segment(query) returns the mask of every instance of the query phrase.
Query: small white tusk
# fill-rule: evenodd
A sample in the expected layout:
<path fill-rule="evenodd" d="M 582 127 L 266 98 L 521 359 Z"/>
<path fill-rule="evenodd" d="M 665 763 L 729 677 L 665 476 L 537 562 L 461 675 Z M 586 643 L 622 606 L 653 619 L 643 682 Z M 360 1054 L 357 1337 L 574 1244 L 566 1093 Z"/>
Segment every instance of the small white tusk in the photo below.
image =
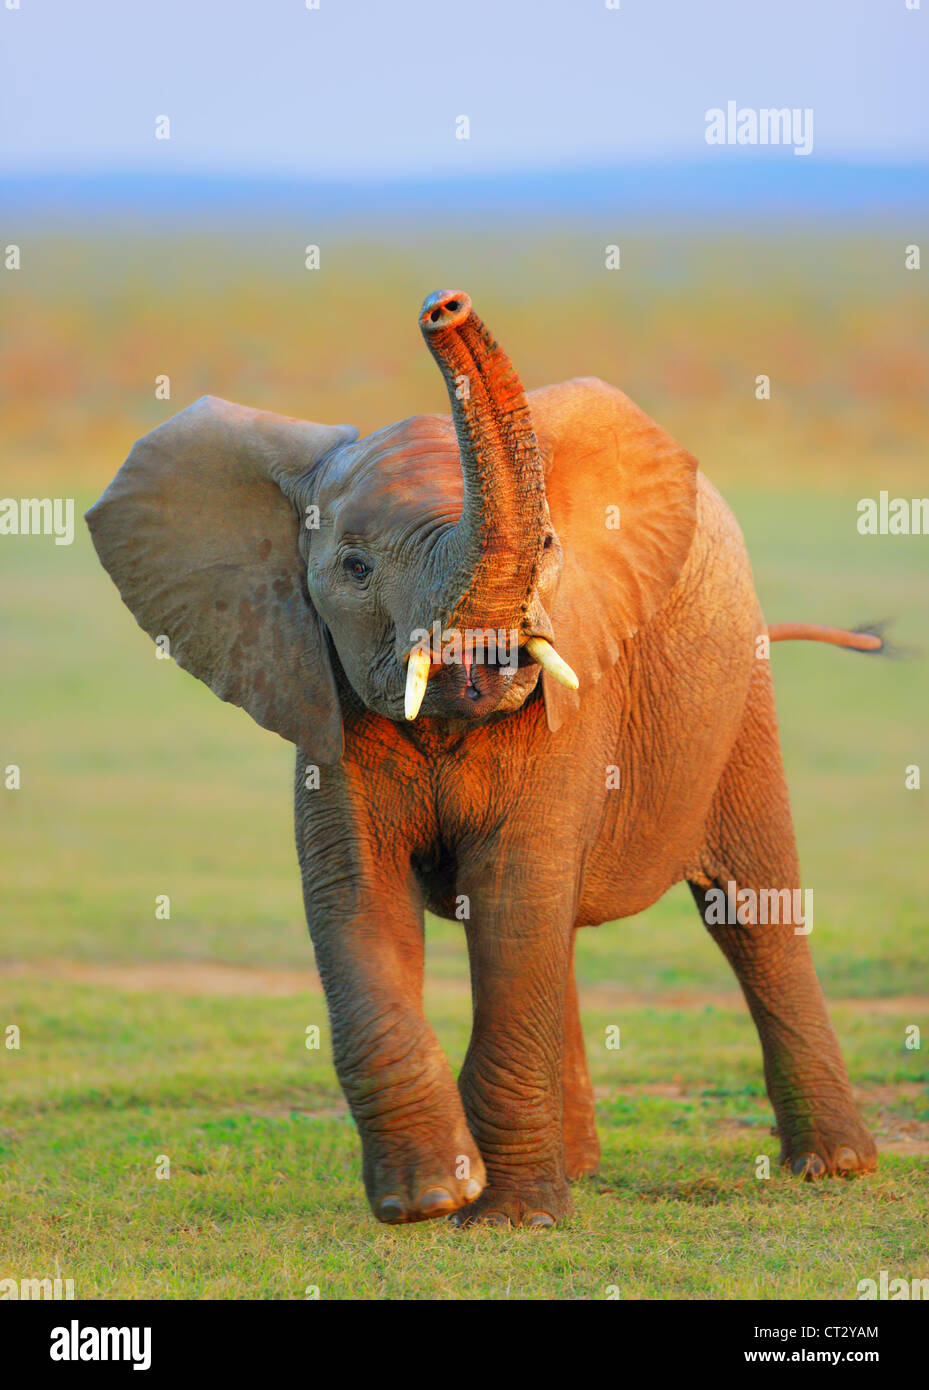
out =
<path fill-rule="evenodd" d="M 530 656 L 557 681 L 567 688 L 577 691 L 579 687 L 578 677 L 547 640 L 540 637 L 533 637 L 527 641 L 526 646 Z"/>
<path fill-rule="evenodd" d="M 420 649 L 415 649 L 409 654 L 404 707 L 407 721 L 415 720 L 419 712 L 426 691 L 432 655 Z"/>

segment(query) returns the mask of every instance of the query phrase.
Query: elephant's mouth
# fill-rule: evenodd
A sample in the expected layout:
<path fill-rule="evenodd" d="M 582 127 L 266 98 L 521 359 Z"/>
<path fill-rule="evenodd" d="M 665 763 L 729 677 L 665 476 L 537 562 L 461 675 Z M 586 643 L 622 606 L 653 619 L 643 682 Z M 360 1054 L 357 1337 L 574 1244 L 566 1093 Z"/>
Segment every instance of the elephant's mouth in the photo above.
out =
<path fill-rule="evenodd" d="M 430 665 L 428 681 L 420 712 L 423 717 L 477 720 L 499 710 L 511 710 L 521 705 L 536 684 L 540 669 L 524 648 L 520 648 L 517 661 L 499 661 L 488 658 L 473 661 L 435 662 Z"/>
<path fill-rule="evenodd" d="M 407 660 L 404 712 L 406 720 L 415 720 L 417 716 L 477 719 L 496 710 L 512 710 L 522 705 L 536 686 L 544 668 L 557 680 L 575 691 L 578 687 L 577 677 L 545 638 L 532 637 L 524 644 L 509 649 L 504 660 L 498 660 L 485 648 L 462 652 L 462 660 L 436 662 L 434 649 L 413 649 Z"/>
<path fill-rule="evenodd" d="M 479 663 L 462 662 L 440 665 L 431 672 L 431 683 L 436 702 L 441 703 L 451 717 L 479 718 L 497 708 L 509 688 L 518 667 L 495 662 Z"/>

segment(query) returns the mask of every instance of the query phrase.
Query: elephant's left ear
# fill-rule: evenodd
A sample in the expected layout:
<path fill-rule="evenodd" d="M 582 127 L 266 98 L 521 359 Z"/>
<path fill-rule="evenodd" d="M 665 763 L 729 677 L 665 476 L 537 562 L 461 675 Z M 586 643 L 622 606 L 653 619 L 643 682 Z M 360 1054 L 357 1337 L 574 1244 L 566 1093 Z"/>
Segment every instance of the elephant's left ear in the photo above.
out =
<path fill-rule="evenodd" d="M 597 680 L 618 660 L 620 642 L 634 636 L 665 603 L 683 567 L 693 539 L 696 520 L 696 460 L 620 391 L 595 378 L 584 378 L 531 392 L 528 399 L 536 435 L 546 464 L 546 490 L 552 522 L 565 554 L 562 575 L 552 614 L 556 648 L 581 678 L 580 696 L 555 684 L 546 672 L 544 687 L 549 726 L 555 730 L 583 696 L 584 688 Z"/>

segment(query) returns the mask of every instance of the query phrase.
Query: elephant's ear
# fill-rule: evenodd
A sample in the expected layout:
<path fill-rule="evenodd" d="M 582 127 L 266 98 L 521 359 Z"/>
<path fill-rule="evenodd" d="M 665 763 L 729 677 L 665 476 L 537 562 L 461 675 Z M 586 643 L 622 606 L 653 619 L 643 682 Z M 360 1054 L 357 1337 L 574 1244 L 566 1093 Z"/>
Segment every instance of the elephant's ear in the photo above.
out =
<path fill-rule="evenodd" d="M 358 436 L 352 427 L 308 423 L 205 397 L 136 443 L 122 469 L 86 517 L 98 555 L 140 626 L 154 638 L 167 635 L 174 660 L 207 684 L 221 699 L 243 707 L 259 724 L 296 743 L 321 762 L 336 762 L 342 754 L 341 713 L 328 651 L 328 637 L 308 597 L 298 541 L 300 523 L 294 499 L 295 487 L 327 453 Z"/>
<path fill-rule="evenodd" d="M 552 522 L 565 554 L 562 575 L 552 613 L 556 649 L 580 676 L 580 694 L 566 690 L 545 673 L 543 683 L 549 727 L 556 730 L 583 696 L 585 686 L 595 682 L 618 660 L 620 642 L 634 636 L 665 603 L 688 555 L 696 522 L 696 460 L 620 391 L 595 378 L 578 379 L 529 393 L 528 400 L 535 430 L 546 465 L 546 490 Z"/>

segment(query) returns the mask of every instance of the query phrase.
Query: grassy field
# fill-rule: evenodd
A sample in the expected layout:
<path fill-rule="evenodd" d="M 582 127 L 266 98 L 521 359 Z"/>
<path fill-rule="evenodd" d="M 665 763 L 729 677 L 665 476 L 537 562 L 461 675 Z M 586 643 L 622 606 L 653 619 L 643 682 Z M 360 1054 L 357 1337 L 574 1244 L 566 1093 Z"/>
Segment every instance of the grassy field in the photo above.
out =
<path fill-rule="evenodd" d="M 876 1177 L 812 1187 L 779 1175 L 756 1037 L 732 978 L 680 887 L 642 917 L 582 934 L 577 971 L 604 1150 L 601 1174 L 577 1186 L 572 1223 L 549 1234 L 376 1226 L 360 1184 L 359 1145 L 332 1071 L 325 1011 L 302 915 L 290 811 L 291 751 L 167 662 L 159 662 L 99 566 L 81 524 L 71 548 L 40 538 L 0 538 L 3 657 L 2 764 L 21 767 L 21 790 L 3 790 L 0 1034 L 15 1024 L 22 1046 L 0 1048 L 0 1277 L 72 1277 L 78 1297 L 319 1297 L 600 1298 L 615 1284 L 624 1298 L 853 1298 L 861 1278 L 929 1276 L 929 949 L 926 792 L 904 788 L 906 766 L 927 768 L 927 660 L 879 661 L 808 645 L 773 650 L 782 733 L 806 884 L 815 890 L 813 947 L 857 1092 L 883 1155 Z M 766 616 L 845 624 L 890 616 L 899 643 L 925 648 L 929 629 L 929 539 L 857 535 L 858 497 L 925 494 L 926 309 L 885 241 L 629 243 L 620 279 L 601 272 L 597 232 L 490 245 L 336 246 L 314 280 L 282 232 L 261 248 L 215 239 L 33 242 L 19 276 L 4 279 L 10 328 L 0 362 L 9 408 L 1 428 L 5 495 L 74 496 L 80 514 L 112 476 L 134 438 L 205 391 L 267 408 L 372 427 L 417 411 L 444 409 L 441 383 L 416 334 L 415 311 L 428 289 L 459 281 L 533 385 L 593 371 L 622 386 L 696 453 L 743 523 Z M 427 923 L 427 1011 L 454 1064 L 464 1055 L 470 1018 L 464 939 L 450 924 Z M 154 377 L 171 375 L 172 401 L 154 400 Z M 772 400 L 754 400 L 757 374 L 771 375 Z M 171 920 L 155 919 L 157 894 L 170 895 Z M 607 1051 L 605 1029 L 620 1025 L 622 1050 Z M 756 1179 L 756 1156 L 772 1157 L 772 1178 Z M 904 1047 L 911 1024 L 922 1028 L 922 1049 Z M 321 1050 L 304 1046 L 310 1024 L 321 1027 Z"/>

